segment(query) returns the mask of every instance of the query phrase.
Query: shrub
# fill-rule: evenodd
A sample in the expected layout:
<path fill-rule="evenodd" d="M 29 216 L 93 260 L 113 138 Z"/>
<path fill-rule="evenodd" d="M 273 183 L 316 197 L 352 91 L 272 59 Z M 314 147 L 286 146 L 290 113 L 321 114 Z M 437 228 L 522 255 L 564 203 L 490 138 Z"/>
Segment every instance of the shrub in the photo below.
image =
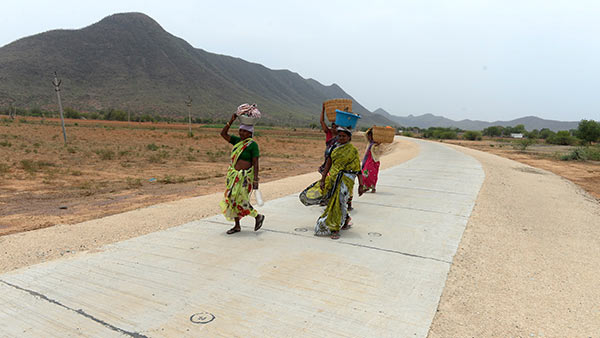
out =
<path fill-rule="evenodd" d="M 568 154 L 561 156 L 560 159 L 566 161 L 570 160 L 589 161 L 587 160 L 596 161 L 600 161 L 600 149 L 599 145 L 594 147 L 579 147 L 573 150 Z"/>
<path fill-rule="evenodd" d="M 51 162 L 41 161 L 35 161 L 27 159 L 25 159 L 20 161 L 21 166 L 23 170 L 31 174 L 33 174 L 37 172 L 41 169 L 45 167 L 52 167 L 56 166 L 55 164 Z"/>
<path fill-rule="evenodd" d="M 159 149 L 159 148 L 156 144 L 152 143 L 146 146 L 147 149 L 151 151 L 155 151 Z"/>
<path fill-rule="evenodd" d="M 10 169 L 10 165 L 4 163 L 0 163 L 0 175 L 4 175 L 4 174 L 8 173 L 9 169 Z"/>
<path fill-rule="evenodd" d="M 465 139 L 470 140 L 480 140 L 482 139 L 482 135 L 481 132 L 477 131 L 466 131 L 463 136 Z"/>
<path fill-rule="evenodd" d="M 132 189 L 133 188 L 138 188 L 142 186 L 142 183 L 140 178 L 132 178 L 128 177 L 127 180 L 127 184 L 128 188 Z"/>
<path fill-rule="evenodd" d="M 113 150 L 107 149 L 99 149 L 94 151 L 100 158 L 102 160 L 113 160 L 115 157 L 115 153 Z"/>
<path fill-rule="evenodd" d="M 167 151 L 163 150 L 162 150 L 157 153 L 152 155 L 148 158 L 149 162 L 154 163 L 164 163 L 164 159 L 168 158 L 169 157 L 169 153 Z"/>
<path fill-rule="evenodd" d="M 587 160 L 587 154 L 585 150 L 585 148 L 579 147 L 570 152 L 570 153 L 561 157 L 560 159 L 564 161 L 575 160 L 583 161 Z"/>
<path fill-rule="evenodd" d="M 528 147 L 531 145 L 536 143 L 533 139 L 525 138 L 521 139 L 519 139 L 513 142 L 513 147 L 521 151 L 525 151 L 527 147 Z"/>
<path fill-rule="evenodd" d="M 579 140 L 571 135 L 568 131 L 560 131 L 555 134 L 548 137 L 546 140 L 547 143 L 559 145 L 573 145 L 577 144 Z"/>

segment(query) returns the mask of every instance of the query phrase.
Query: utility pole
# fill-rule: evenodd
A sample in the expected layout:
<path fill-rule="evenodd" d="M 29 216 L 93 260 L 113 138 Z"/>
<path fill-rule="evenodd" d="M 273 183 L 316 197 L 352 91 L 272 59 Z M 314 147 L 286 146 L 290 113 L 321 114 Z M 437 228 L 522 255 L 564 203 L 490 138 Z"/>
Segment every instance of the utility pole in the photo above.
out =
<path fill-rule="evenodd" d="M 62 81 L 58 79 L 57 72 L 54 72 L 54 79 L 52 82 L 55 88 L 57 95 L 59 107 L 59 111 L 60 115 L 63 134 L 65 146 L 67 144 L 67 140 L 65 127 L 64 120 L 63 111 L 60 94 L 60 86 Z"/>
<path fill-rule="evenodd" d="M 191 120 L 191 109 L 192 99 L 189 95 L 187 99 L 185 102 L 188 108 L 188 124 L 189 128 L 188 135 L 190 137 L 192 137 Z"/>

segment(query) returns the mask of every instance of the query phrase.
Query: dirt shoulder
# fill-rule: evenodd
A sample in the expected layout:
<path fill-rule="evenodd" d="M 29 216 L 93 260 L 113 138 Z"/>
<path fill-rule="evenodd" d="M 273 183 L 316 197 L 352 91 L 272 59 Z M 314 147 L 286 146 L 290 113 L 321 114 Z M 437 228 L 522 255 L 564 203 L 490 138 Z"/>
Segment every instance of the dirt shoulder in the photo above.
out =
<path fill-rule="evenodd" d="M 600 206 L 595 199 L 573 183 L 552 173 L 484 152 L 453 146 L 457 149 L 474 157 L 482 163 L 486 177 L 454 259 L 438 309 L 429 333 L 429 337 L 594 337 L 600 332 L 600 290 L 597 286 L 597 272 L 600 265 Z"/>
<path fill-rule="evenodd" d="M 479 141 L 453 140 L 444 140 L 445 143 L 449 143 L 498 155 L 507 158 L 538 168 L 550 171 L 571 181 L 580 186 L 594 197 L 600 200 L 600 162 L 594 161 L 562 161 L 557 159 L 560 155 L 564 155 L 572 151 L 576 147 L 568 146 L 562 146 L 542 144 L 535 144 L 522 151 L 514 149 L 510 143 L 504 142 L 497 142 L 489 140 Z"/>
<path fill-rule="evenodd" d="M 0 273 L 66 256 L 70 256 L 85 251 L 93 251 L 105 245 L 176 226 L 219 213 L 218 203 L 222 197 L 221 187 L 220 192 L 158 204 L 76 224 L 62 224 L 37 230 L 0 236 Z M 274 199 L 298 192 L 320 177 L 316 172 L 296 176 L 295 172 L 289 171 L 289 177 L 261 184 L 260 188 L 265 200 Z M 418 155 L 418 146 L 412 142 L 404 140 L 397 140 L 388 154 L 381 157 L 382 169 L 397 165 Z M 317 160 L 308 163 L 314 167 Z M 264 225 L 268 228 L 268 215 Z M 360 154 L 364 151 L 358 144 Z"/>

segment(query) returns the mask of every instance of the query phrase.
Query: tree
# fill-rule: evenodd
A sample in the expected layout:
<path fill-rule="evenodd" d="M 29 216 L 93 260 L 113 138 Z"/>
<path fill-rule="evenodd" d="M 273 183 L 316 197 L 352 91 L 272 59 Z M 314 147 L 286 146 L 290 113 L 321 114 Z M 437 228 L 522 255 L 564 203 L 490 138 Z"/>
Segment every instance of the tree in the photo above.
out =
<path fill-rule="evenodd" d="M 546 140 L 547 143 L 561 145 L 573 145 L 577 143 L 577 139 L 571 135 L 569 131 L 564 130 L 562 131 L 558 131 L 556 134 L 549 137 Z"/>
<path fill-rule="evenodd" d="M 542 128 L 540 131 L 540 137 L 543 139 L 547 139 L 555 134 L 555 133 L 547 128 Z"/>
<path fill-rule="evenodd" d="M 593 120 L 581 120 L 576 131 L 576 136 L 581 139 L 590 144 L 599 140 L 600 138 L 600 123 Z"/>
<path fill-rule="evenodd" d="M 471 140 L 481 140 L 482 138 L 481 132 L 477 131 L 466 131 L 463 135 L 464 139 Z"/>
<path fill-rule="evenodd" d="M 526 137 L 532 139 L 536 139 L 540 138 L 540 134 L 539 130 L 535 129 L 531 131 L 527 133 L 526 132 Z"/>
<path fill-rule="evenodd" d="M 493 126 L 491 127 L 485 128 L 483 131 L 483 135 L 485 136 L 494 137 L 498 137 L 502 135 L 503 126 Z"/>

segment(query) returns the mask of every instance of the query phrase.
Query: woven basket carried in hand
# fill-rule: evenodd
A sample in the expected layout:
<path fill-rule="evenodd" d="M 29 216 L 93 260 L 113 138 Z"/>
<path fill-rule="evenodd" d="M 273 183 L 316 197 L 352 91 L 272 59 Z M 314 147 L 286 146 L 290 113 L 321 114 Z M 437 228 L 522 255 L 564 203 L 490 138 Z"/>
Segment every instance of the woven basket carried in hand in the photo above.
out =
<path fill-rule="evenodd" d="M 395 132 L 395 128 L 393 128 L 389 126 L 385 127 L 379 126 L 373 126 L 372 130 L 373 138 L 374 142 L 381 143 L 392 143 L 394 139 Z"/>
<path fill-rule="evenodd" d="M 327 118 L 330 122 L 335 122 L 336 118 L 336 109 L 348 112 L 352 112 L 352 99 L 333 99 L 324 102 L 325 111 Z"/>

